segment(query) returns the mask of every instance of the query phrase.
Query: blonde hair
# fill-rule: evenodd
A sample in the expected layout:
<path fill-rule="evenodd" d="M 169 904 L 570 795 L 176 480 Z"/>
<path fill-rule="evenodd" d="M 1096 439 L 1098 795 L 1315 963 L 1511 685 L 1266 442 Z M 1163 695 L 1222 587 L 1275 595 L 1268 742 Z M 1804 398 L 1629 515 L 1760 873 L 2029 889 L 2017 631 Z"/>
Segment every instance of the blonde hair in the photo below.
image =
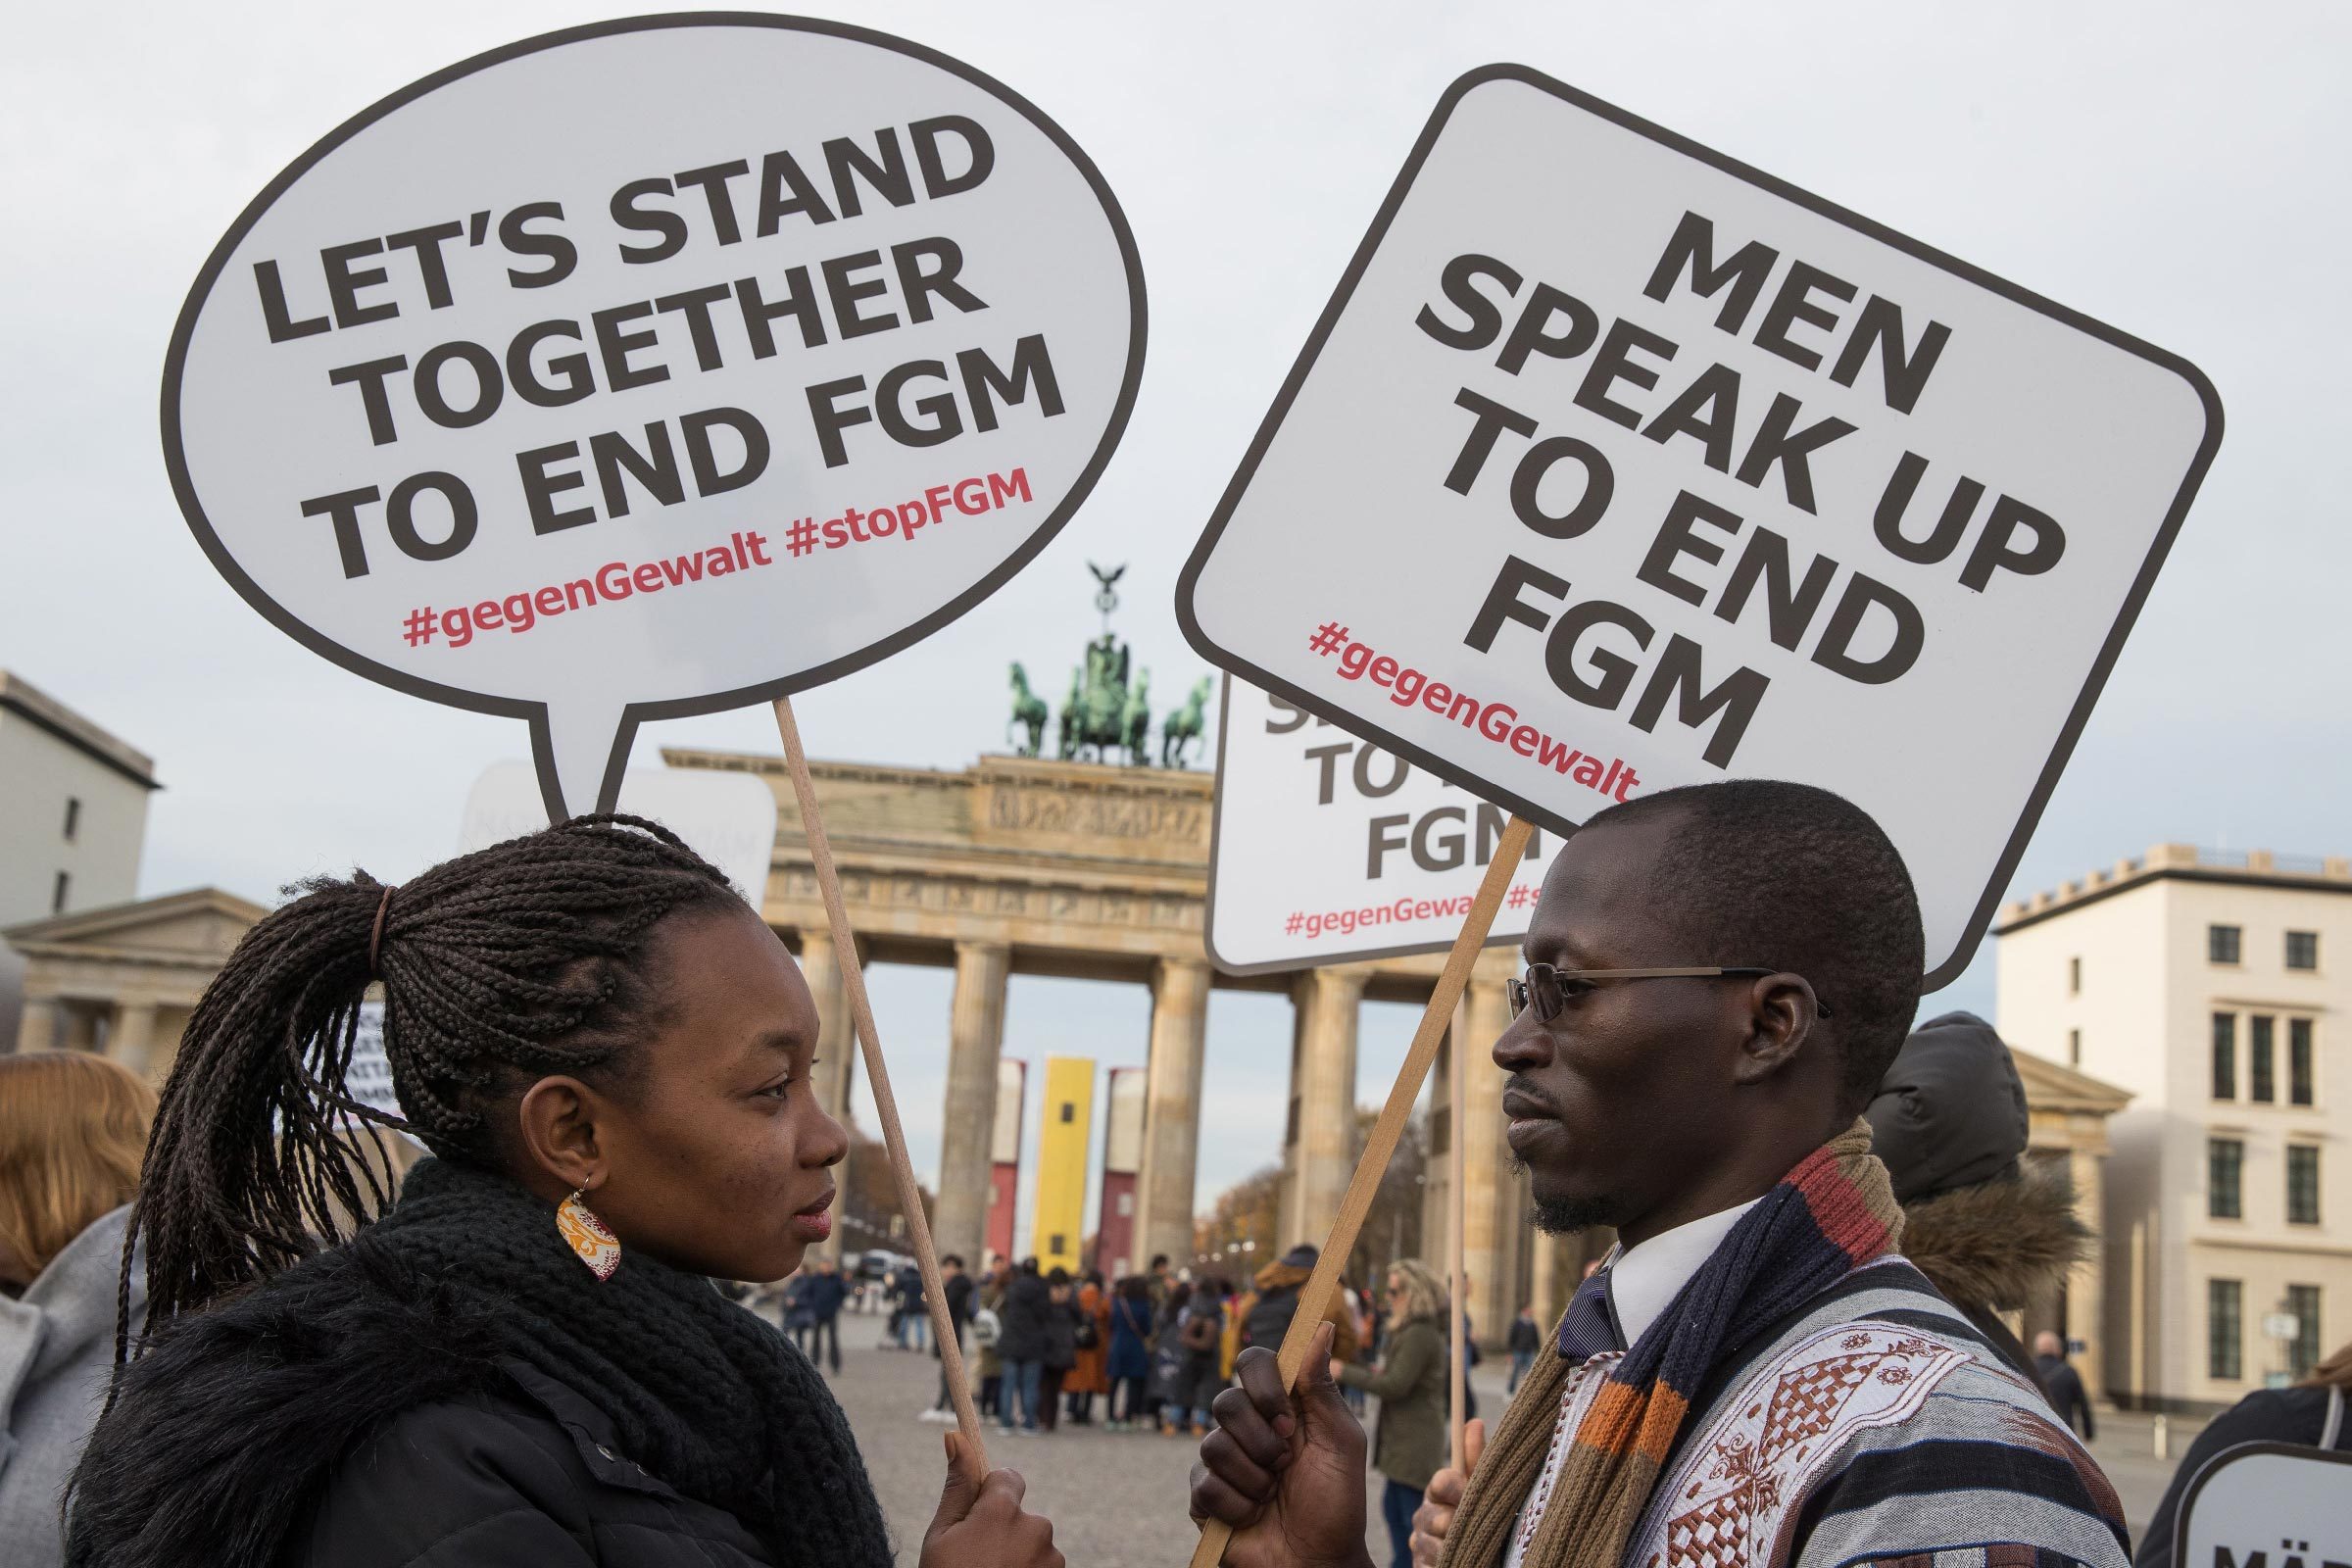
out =
<path fill-rule="evenodd" d="M 1443 1325 L 1447 1322 L 1447 1292 L 1445 1283 L 1431 1267 L 1419 1259 L 1399 1259 L 1390 1265 L 1389 1274 L 1404 1283 L 1401 1299 L 1393 1292 L 1388 1307 L 1390 1319 L 1399 1323 L 1428 1317 Z"/>
<path fill-rule="evenodd" d="M 35 1277 L 93 1221 L 133 1200 L 158 1101 L 156 1092 L 129 1069 L 104 1058 L 75 1051 L 0 1056 L 0 1237 Z"/>

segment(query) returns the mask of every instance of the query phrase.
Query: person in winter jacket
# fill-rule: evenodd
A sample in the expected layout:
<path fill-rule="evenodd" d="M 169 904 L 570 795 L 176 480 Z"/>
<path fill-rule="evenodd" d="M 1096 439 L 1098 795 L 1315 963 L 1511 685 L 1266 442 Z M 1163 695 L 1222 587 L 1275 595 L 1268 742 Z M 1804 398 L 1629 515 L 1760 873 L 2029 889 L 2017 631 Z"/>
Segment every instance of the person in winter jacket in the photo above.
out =
<path fill-rule="evenodd" d="M 1206 1432 L 1212 1419 L 1209 1406 L 1226 1383 L 1220 1364 L 1219 1343 L 1227 1320 L 1218 1280 L 1197 1281 L 1175 1319 L 1174 1329 L 1184 1359 L 1167 1406 L 1176 1431 L 1185 1431 L 1189 1415 L 1191 1435 L 1200 1436 Z"/>
<path fill-rule="evenodd" d="M 100 1410 L 114 1362 L 122 1246 L 157 1098 L 151 1088 L 120 1064 L 78 1052 L 0 1057 L 0 1559 L 15 1568 L 52 1568 L 62 1560 L 60 1522 L 64 1489 Z M 127 1308 L 132 1322 L 144 1308 L 143 1281 L 135 1280 Z"/>
<path fill-rule="evenodd" d="M 1382 1364 L 1375 1370 L 1333 1356 L 1330 1373 L 1342 1386 L 1361 1389 L 1380 1399 L 1380 1410 L 1373 1445 L 1373 1465 L 1386 1479 L 1381 1510 L 1392 1541 L 1392 1568 L 1411 1568 L 1412 1519 L 1432 1476 L 1446 1460 L 1450 1347 L 1447 1335 L 1448 1295 L 1436 1273 L 1420 1260 L 1406 1259 L 1392 1265 L 1388 1282 L 1387 1341 Z"/>
<path fill-rule="evenodd" d="M 848 1425 L 821 1377 L 775 1327 L 722 1296 L 713 1281 L 781 1279 L 823 1238 L 846 1136 L 811 1091 L 817 1013 L 790 953 L 713 868 L 654 822 L 586 816 L 454 859 L 394 888 L 362 875 L 313 881 L 245 935 L 192 1014 L 162 1100 L 129 1227 L 145 1247 L 148 1316 L 73 1481 L 65 1561 L 78 1568 L 726 1568 L 891 1564 L 894 1548 Z M 382 1195 L 334 1153 L 342 1117 L 388 1122 L 345 1084 L 362 998 L 379 982 L 400 1124 L 431 1147 L 388 1210 L 351 1235 L 330 1214 L 376 1211 Z M 951 1435 L 948 1482 L 920 1562 L 1059 1568 L 1049 1524 L 1019 1509 L 1020 1482 L 988 1476 Z"/>
<path fill-rule="evenodd" d="M 1514 1395 L 1520 1382 L 1532 1366 L 1536 1354 L 1542 1344 L 1542 1331 L 1535 1321 L 1532 1307 L 1522 1307 L 1508 1329 L 1507 1348 L 1510 1357 L 1510 1367 L 1506 1388 L 1506 1396 Z"/>
<path fill-rule="evenodd" d="M 1069 1274 L 1058 1265 L 1048 1274 L 1049 1304 L 1043 1318 L 1044 1331 L 1041 1360 L 1039 1421 L 1045 1433 L 1057 1430 L 1062 1386 L 1076 1362 L 1078 1310 Z"/>
<path fill-rule="evenodd" d="M 998 1348 L 1004 1379 L 999 1397 L 999 1418 L 1003 1430 L 1036 1436 L 1044 1430 L 1040 1401 L 1043 1388 L 1049 1318 L 1054 1310 L 1050 1285 L 1040 1276 L 1036 1258 L 1023 1259 L 1007 1288 L 1001 1312 L 1002 1334 Z"/>
<path fill-rule="evenodd" d="M 1067 1412 L 1074 1426 L 1092 1425 L 1095 1396 L 1102 1396 L 1106 1401 L 1111 1389 L 1107 1369 L 1110 1327 L 1110 1296 L 1102 1273 L 1090 1270 L 1074 1295 L 1078 1343 L 1073 1366 L 1063 1380 L 1062 1391 L 1067 1398 Z"/>
<path fill-rule="evenodd" d="M 1277 1350 L 1297 1309 L 1298 1296 L 1318 1260 L 1319 1249 L 1301 1243 L 1256 1272 L 1253 1290 L 1243 1296 L 1233 1308 L 1240 1332 L 1239 1348 L 1261 1347 Z M 1322 1315 L 1335 1325 L 1336 1355 L 1343 1360 L 1354 1360 L 1358 1344 L 1354 1314 L 1348 1307 L 1345 1284 L 1334 1290 Z"/>
<path fill-rule="evenodd" d="M 1155 1316 L 1150 1276 L 1128 1274 L 1113 1291 L 1108 1307 L 1108 1349 L 1105 1367 L 1111 1390 L 1104 1406 L 1107 1431 L 1118 1432 L 1145 1428 L 1152 1408 L 1149 1394 Z"/>
<path fill-rule="evenodd" d="M 2077 1218 L 2071 1183 L 2060 1169 L 2024 1162 L 2030 1123 L 2024 1087 L 2009 1050 L 1990 1026 L 1968 1012 L 1936 1016 L 1909 1033 L 1866 1110 L 1874 1152 L 1885 1164 L 1903 1216 L 1902 1252 L 2025 1380 L 2040 1390 L 2040 1369 L 2000 1316 L 2054 1292 L 2092 1242 L 2089 1230 Z"/>

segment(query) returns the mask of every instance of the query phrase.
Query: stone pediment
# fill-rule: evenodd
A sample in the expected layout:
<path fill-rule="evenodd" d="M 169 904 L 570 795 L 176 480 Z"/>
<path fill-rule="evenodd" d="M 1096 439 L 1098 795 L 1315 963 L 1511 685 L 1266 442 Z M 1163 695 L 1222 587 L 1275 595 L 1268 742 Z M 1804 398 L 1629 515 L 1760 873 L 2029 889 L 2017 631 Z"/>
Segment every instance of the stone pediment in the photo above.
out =
<path fill-rule="evenodd" d="M 263 906 L 217 888 L 202 888 L 20 924 L 0 933 L 0 937 L 26 956 L 68 958 L 133 955 L 221 960 L 268 911 Z"/>
<path fill-rule="evenodd" d="M 2091 1112 L 2103 1116 L 2121 1111 L 2132 1098 L 2131 1093 L 2069 1067 L 2013 1047 L 2010 1051 L 2026 1091 L 2029 1104 L 2036 1109 Z"/>

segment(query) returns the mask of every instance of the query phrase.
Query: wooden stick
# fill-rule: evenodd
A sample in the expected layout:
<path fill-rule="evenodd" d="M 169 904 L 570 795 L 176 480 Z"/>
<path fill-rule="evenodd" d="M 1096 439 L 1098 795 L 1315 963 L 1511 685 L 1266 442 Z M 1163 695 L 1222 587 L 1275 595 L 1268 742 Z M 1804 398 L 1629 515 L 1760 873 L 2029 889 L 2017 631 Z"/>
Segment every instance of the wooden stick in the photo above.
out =
<path fill-rule="evenodd" d="M 1463 1469 L 1467 1360 L 1464 1283 L 1467 1216 L 1464 1109 L 1466 1102 L 1466 1043 L 1455 1030 L 1448 1046 L 1448 1303 L 1451 1320 L 1448 1331 L 1450 1352 L 1448 1428 L 1450 1463 L 1457 1472 Z M 1457 1010 L 1453 1021 L 1460 1022 L 1463 1014 Z"/>
<path fill-rule="evenodd" d="M 1506 824 L 1460 933 L 1448 955 L 1408 1053 L 1368 1140 L 1310 1277 L 1300 1291 L 1293 1319 L 1279 1350 L 1278 1368 L 1286 1386 L 1296 1387 L 1314 1329 L 1319 1325 L 1418 1095 L 1498 908 L 1526 852 L 1534 825 L 1515 814 Z M 1231 1530 L 1222 1521 L 1206 1521 L 1191 1561 L 1192 1568 L 1215 1568 L 1231 1539 Z"/>
<path fill-rule="evenodd" d="M 983 1476 L 988 1472 L 987 1458 L 953 1319 L 947 1305 L 941 1273 L 918 1183 L 909 1158 L 836 869 L 798 727 L 788 697 L 772 704 L 839 962 L 844 987 L 902 1207 L 906 1218 L 946 1383 L 963 1443 Z"/>

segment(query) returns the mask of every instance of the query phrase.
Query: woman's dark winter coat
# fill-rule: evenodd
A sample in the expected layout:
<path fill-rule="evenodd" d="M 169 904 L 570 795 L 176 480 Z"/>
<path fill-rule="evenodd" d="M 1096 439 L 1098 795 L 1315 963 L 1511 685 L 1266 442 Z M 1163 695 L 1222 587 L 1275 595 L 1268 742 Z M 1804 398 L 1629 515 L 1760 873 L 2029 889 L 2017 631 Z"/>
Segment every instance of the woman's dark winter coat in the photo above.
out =
<path fill-rule="evenodd" d="M 628 1251 L 612 1280 L 600 1283 L 563 1245 L 550 1206 L 501 1177 L 427 1160 L 410 1173 L 399 1206 L 368 1231 L 216 1307 L 164 1325 L 130 1367 L 76 1474 L 66 1562 L 90 1568 L 708 1568 L 890 1562 L 890 1544 L 846 1424 L 819 1377 L 782 1336 L 700 1280 Z"/>
<path fill-rule="evenodd" d="M 1049 1287 L 1049 1297 L 1044 1311 L 1041 1362 L 1049 1370 L 1067 1370 L 1074 1365 L 1077 1357 L 1076 1335 L 1080 1312 L 1074 1301 L 1052 1301 Z"/>
<path fill-rule="evenodd" d="M 1000 1314 L 1002 1334 L 997 1350 L 1002 1363 L 1041 1361 L 1045 1358 L 1049 1315 L 1055 1310 L 1051 1300 L 1051 1288 L 1041 1276 L 1022 1272 L 1012 1279 Z"/>
<path fill-rule="evenodd" d="M 1122 1295 L 1114 1296 L 1110 1309 L 1111 1331 L 1106 1374 L 1111 1380 L 1149 1378 L 1151 1370 L 1154 1310 L 1149 1296 L 1139 1298 Z"/>

